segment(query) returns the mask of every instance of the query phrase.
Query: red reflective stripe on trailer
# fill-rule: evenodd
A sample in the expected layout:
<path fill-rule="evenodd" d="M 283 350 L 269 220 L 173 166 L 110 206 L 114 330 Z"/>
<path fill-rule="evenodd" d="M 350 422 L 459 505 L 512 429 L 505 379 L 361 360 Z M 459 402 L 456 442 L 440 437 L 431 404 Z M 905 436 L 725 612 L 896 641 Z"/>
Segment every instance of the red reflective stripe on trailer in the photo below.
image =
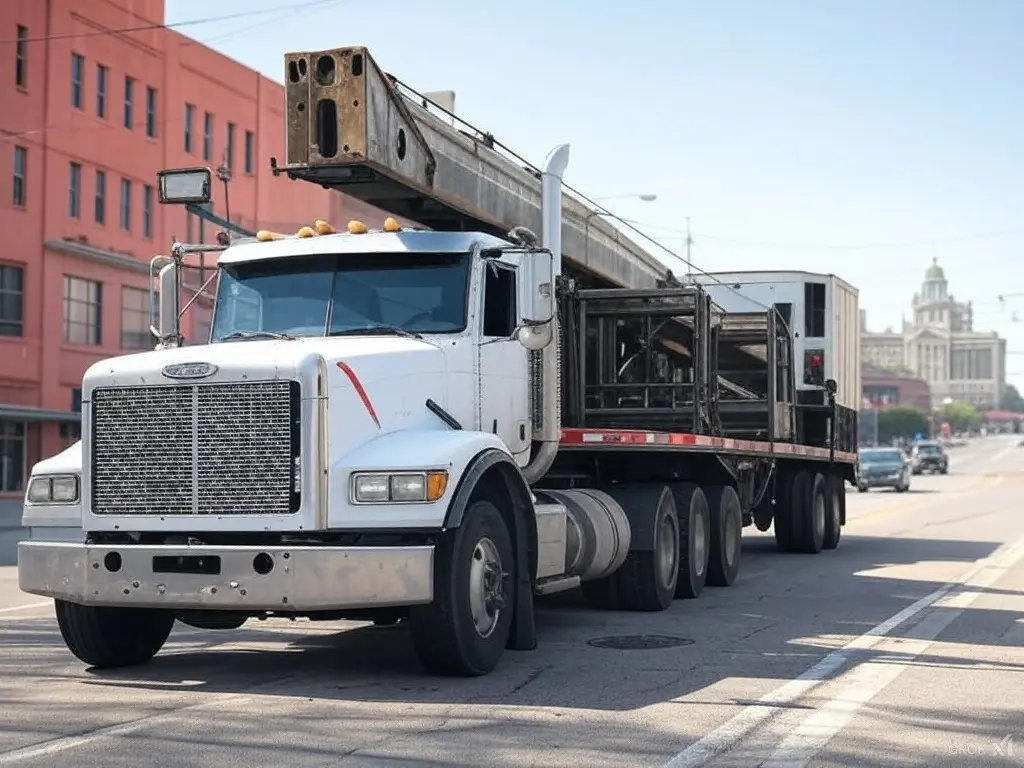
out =
<path fill-rule="evenodd" d="M 781 442 L 776 443 L 690 434 L 646 431 L 567 428 L 562 429 L 560 443 L 565 446 L 586 445 L 642 445 L 689 446 L 740 452 L 761 453 L 783 456 L 829 458 L 829 449 Z M 836 450 L 835 458 L 842 461 L 852 461 L 856 459 L 856 454 Z"/>
<path fill-rule="evenodd" d="M 381 425 L 370 400 L 366 392 L 352 368 L 342 360 L 335 364 L 347 377 L 361 400 L 368 414 L 379 430 Z"/>

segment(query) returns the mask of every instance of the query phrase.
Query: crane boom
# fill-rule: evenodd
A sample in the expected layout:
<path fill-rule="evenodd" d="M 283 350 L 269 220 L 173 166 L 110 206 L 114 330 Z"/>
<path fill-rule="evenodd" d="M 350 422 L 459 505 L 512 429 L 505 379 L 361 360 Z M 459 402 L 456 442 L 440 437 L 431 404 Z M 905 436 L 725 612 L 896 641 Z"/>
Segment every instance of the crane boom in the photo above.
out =
<path fill-rule="evenodd" d="M 497 149 L 490 134 L 474 134 L 451 125 L 402 92 L 400 84 L 377 65 L 365 47 L 346 47 L 332 50 L 286 54 L 287 150 L 285 166 L 274 165 L 275 172 L 336 190 L 433 229 L 485 232 L 503 237 L 515 225 L 541 232 L 541 174 L 512 160 Z M 601 284 L 633 288 L 652 287 L 666 275 L 665 266 L 581 201 L 565 196 L 563 200 L 562 264 L 569 274 Z"/>

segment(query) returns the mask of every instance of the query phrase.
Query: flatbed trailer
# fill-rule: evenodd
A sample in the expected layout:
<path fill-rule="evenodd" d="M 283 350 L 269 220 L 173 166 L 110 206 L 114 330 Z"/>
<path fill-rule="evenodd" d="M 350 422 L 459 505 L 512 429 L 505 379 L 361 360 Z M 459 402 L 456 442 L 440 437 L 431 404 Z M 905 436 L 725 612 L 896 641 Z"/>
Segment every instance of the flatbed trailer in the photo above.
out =
<path fill-rule="evenodd" d="M 838 382 L 822 375 L 821 360 L 798 361 L 785 312 L 770 304 L 727 313 L 704 286 L 677 281 L 633 243 L 597 258 L 587 214 L 561 194 L 569 146 L 557 147 L 538 174 L 503 169 L 481 142 L 422 116 L 361 48 L 287 54 L 288 156 L 276 172 L 358 196 L 445 231 L 408 231 L 389 219 L 381 232 L 352 221 L 344 234 L 321 221 L 292 237 L 271 233 L 219 247 L 176 245 L 161 275 L 158 350 L 104 361 L 88 370 L 83 383 L 83 443 L 80 475 L 33 473 L 26 508 L 43 512 L 57 504 L 55 488 L 75 488 L 85 542 L 24 542 L 18 547 L 21 588 L 55 598 L 62 635 L 71 651 L 91 666 L 142 664 L 160 650 L 175 619 L 202 628 L 232 629 L 252 618 L 360 619 L 409 623 L 417 654 L 428 669 L 448 675 L 486 675 L 506 651 L 536 648 L 534 597 L 579 586 L 592 607 L 607 610 L 665 611 L 676 598 L 696 598 L 707 584 L 729 586 L 739 576 L 742 527 L 773 528 L 781 551 L 815 553 L 838 546 L 845 517 L 844 483 L 855 479 L 856 435 L 839 428 Z M 181 346 L 178 299 L 185 255 L 201 249 L 220 252 L 217 308 L 209 346 Z"/>

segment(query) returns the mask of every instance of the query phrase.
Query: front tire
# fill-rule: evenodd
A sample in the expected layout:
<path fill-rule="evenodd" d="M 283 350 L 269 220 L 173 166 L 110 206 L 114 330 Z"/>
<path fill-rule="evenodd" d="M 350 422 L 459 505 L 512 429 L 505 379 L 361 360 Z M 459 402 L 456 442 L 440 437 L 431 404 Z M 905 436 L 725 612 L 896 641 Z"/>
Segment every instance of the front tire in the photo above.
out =
<path fill-rule="evenodd" d="M 80 660 L 91 667 L 103 669 L 137 666 L 150 661 L 166 643 L 175 621 L 174 615 L 168 611 L 155 609 L 88 606 L 55 599 L 55 610 L 58 626 L 67 648 Z"/>
<path fill-rule="evenodd" d="M 444 535 L 438 542 L 435 554 L 434 599 L 429 605 L 413 607 L 410 611 L 411 634 L 416 652 L 422 664 L 431 672 L 448 676 L 468 677 L 485 675 L 495 668 L 503 655 L 511 631 L 516 585 L 514 546 L 507 524 L 496 506 L 489 500 L 480 499 L 471 503 L 460 526 Z"/>

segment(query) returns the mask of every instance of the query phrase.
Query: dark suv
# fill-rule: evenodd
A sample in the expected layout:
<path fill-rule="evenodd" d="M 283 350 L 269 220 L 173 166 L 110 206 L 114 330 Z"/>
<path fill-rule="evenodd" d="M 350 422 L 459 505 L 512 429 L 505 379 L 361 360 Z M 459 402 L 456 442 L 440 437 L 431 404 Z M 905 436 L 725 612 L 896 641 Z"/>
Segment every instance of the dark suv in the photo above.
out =
<path fill-rule="evenodd" d="M 913 466 L 913 474 L 919 475 L 926 471 L 932 473 L 948 474 L 948 457 L 942 445 L 937 441 L 921 441 L 914 445 L 911 455 Z"/>

